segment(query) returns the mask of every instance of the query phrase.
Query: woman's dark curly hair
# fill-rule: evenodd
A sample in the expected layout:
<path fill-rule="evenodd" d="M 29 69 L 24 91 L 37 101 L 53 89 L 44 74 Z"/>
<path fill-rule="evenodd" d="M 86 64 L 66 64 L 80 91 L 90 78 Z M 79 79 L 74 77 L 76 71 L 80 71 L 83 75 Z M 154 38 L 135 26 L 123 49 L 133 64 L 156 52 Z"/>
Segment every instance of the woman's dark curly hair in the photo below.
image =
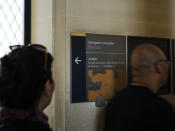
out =
<path fill-rule="evenodd" d="M 47 80 L 50 80 L 50 82 L 53 82 L 52 75 L 52 70 L 51 72 L 53 58 L 52 57 L 50 53 L 47 53 L 47 68 L 44 68 L 46 63 L 45 64 L 45 60 L 46 52 L 42 51 L 39 50 L 29 46 L 25 46 L 23 47 L 15 50 L 6 55 L 2 58 L 1 57 L 0 78 L 0 106 L 8 108 L 23 109 L 31 109 L 36 107 L 44 90 L 45 84 Z"/>

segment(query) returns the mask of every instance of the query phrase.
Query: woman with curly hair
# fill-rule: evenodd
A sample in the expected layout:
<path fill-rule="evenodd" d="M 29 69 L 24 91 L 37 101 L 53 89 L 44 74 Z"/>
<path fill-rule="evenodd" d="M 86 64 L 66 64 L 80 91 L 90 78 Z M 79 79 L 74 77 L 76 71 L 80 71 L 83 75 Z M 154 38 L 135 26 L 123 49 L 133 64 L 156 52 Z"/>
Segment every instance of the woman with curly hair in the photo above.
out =
<path fill-rule="evenodd" d="M 0 106 L 2 107 L 2 111 L 0 113 L 0 131 L 34 131 L 32 130 L 40 131 L 38 130 L 45 131 L 51 131 L 48 122 L 48 117 L 42 111 L 49 105 L 51 101 L 54 88 L 54 83 L 52 77 L 52 64 L 53 58 L 50 53 L 47 52 L 47 48 L 41 45 L 32 44 L 26 46 L 16 45 L 10 47 L 12 51 L 8 54 L 1 58 L 0 75 Z"/>

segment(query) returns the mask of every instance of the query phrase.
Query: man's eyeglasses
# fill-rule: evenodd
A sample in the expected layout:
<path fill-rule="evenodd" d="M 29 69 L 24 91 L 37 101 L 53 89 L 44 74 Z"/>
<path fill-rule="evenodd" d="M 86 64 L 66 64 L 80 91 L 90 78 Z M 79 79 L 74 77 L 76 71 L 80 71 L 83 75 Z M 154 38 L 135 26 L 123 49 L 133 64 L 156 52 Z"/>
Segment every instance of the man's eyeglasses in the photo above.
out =
<path fill-rule="evenodd" d="M 47 69 L 47 48 L 45 46 L 38 44 L 31 44 L 27 45 L 13 45 L 9 47 L 11 50 L 11 51 L 15 50 L 19 48 L 27 47 L 31 47 L 40 51 L 44 51 L 45 52 L 45 56 L 44 69 Z"/>
<path fill-rule="evenodd" d="M 171 61 L 169 60 L 159 60 L 157 61 L 162 61 L 166 63 L 167 63 L 168 67 L 170 67 L 171 63 Z"/>

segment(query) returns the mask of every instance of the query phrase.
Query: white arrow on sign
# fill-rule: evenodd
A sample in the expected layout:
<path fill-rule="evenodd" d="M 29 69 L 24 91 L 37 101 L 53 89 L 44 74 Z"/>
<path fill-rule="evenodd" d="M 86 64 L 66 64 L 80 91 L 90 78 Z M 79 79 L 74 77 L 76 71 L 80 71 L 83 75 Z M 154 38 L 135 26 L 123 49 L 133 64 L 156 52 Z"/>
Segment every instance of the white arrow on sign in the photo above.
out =
<path fill-rule="evenodd" d="M 79 64 L 79 62 L 83 61 L 78 59 L 80 58 L 78 57 L 76 57 L 75 62 L 77 64 Z"/>

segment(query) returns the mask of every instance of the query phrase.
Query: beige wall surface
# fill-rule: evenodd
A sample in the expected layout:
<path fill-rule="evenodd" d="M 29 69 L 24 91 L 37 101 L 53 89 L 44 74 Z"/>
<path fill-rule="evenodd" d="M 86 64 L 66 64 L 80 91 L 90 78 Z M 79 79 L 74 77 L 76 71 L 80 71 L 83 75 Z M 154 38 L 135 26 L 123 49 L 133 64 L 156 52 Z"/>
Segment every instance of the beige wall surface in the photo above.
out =
<path fill-rule="evenodd" d="M 52 1 L 50 0 L 31 0 L 32 5 L 31 17 L 32 21 L 31 22 L 32 27 L 31 31 L 31 42 L 35 44 L 42 44 L 48 48 L 48 50 L 52 55 L 53 53 L 53 34 L 52 25 L 53 27 L 52 21 L 53 17 L 52 10 Z M 54 109 L 53 111 L 54 106 L 52 103 L 45 111 L 45 112 L 49 117 L 49 122 L 52 127 L 54 123 L 53 122 L 54 116 L 53 118 Z"/>
<path fill-rule="evenodd" d="M 52 0 L 33 0 L 31 1 L 32 5 L 31 4 L 32 8 L 31 17 L 32 20 L 31 25 L 32 23 L 32 28 L 31 39 L 32 43 L 43 44 L 47 47 L 50 52 L 52 52 L 53 39 L 52 22 L 53 17 L 52 10 Z"/>
<path fill-rule="evenodd" d="M 32 0 L 32 41 L 34 42 L 45 43 L 52 52 L 54 56 L 54 74 L 56 87 L 54 100 L 50 109 L 50 113 L 48 113 L 54 121 L 52 125 L 55 131 L 103 131 L 104 109 L 102 108 L 96 108 L 93 102 L 89 103 L 83 103 L 71 104 L 70 99 L 71 86 L 70 53 L 70 32 L 85 32 L 101 34 L 131 35 L 144 36 L 173 38 L 175 35 L 175 9 L 173 8 L 175 4 L 175 0 L 105 0 Z M 175 100 L 174 96 L 164 96 L 171 102 L 175 104 Z M 52 110 L 56 114 L 52 116 Z"/>

